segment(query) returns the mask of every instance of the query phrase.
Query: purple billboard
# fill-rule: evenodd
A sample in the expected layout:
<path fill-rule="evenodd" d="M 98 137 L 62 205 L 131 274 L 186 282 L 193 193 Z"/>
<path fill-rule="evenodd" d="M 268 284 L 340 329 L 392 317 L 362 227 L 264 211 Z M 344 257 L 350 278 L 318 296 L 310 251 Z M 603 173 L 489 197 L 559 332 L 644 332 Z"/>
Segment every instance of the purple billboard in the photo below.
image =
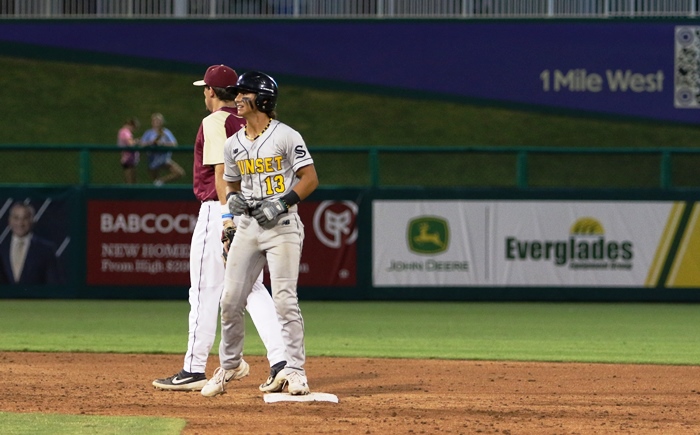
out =
<path fill-rule="evenodd" d="M 69 21 L 0 22 L 0 40 L 3 46 L 18 44 L 76 50 L 86 53 L 110 54 L 204 66 L 225 62 L 240 71 L 259 69 L 275 75 L 358 85 L 371 85 L 407 92 L 418 91 L 503 104 L 525 105 L 683 123 L 699 123 L 700 113 L 691 109 L 700 108 L 699 62 L 700 56 L 700 30 L 689 21 L 514 21 L 510 22 L 454 21 L 283 21 Z"/>

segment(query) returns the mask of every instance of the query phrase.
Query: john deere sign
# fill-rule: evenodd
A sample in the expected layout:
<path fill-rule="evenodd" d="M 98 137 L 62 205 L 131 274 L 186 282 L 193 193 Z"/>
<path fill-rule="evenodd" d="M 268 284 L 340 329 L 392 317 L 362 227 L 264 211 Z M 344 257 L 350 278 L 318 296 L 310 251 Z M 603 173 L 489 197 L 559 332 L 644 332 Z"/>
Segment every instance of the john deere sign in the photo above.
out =
<path fill-rule="evenodd" d="M 407 230 L 407 238 L 409 249 L 416 253 L 429 255 L 441 253 L 448 249 L 449 239 L 449 228 L 446 220 L 436 217 L 419 217 L 410 221 Z"/>

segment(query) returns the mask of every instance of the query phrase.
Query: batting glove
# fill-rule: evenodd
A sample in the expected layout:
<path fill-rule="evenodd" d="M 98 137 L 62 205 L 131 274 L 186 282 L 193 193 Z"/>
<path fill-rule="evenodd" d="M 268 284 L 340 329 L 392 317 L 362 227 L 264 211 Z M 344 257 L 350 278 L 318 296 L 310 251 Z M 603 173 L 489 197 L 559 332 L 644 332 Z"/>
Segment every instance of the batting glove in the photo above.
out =
<path fill-rule="evenodd" d="M 270 222 L 274 221 L 280 214 L 286 213 L 289 210 L 283 200 L 278 199 L 276 200 L 266 200 L 261 203 L 260 206 L 252 211 L 252 217 L 254 217 L 261 226 L 263 226 Z"/>
<path fill-rule="evenodd" d="M 240 192 L 230 196 L 227 202 L 230 212 L 234 215 L 240 215 L 244 214 L 248 210 L 248 206 L 245 199 Z"/>

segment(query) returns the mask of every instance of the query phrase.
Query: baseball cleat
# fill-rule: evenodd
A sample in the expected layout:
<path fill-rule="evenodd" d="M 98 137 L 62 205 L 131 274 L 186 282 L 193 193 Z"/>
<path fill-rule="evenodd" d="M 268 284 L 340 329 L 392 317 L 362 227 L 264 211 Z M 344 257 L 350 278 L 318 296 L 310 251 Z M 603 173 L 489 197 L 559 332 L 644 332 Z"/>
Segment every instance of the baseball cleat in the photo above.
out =
<path fill-rule="evenodd" d="M 192 373 L 188 372 L 183 369 L 178 373 L 167 378 L 157 379 L 152 382 L 152 385 L 157 388 L 162 390 L 183 391 L 198 391 L 202 389 L 208 381 L 204 373 Z"/>
<path fill-rule="evenodd" d="M 286 380 L 288 384 L 288 392 L 292 395 L 306 395 L 310 393 L 310 391 L 307 380 L 306 376 L 302 372 L 294 370 L 289 370 L 286 376 Z"/>
<path fill-rule="evenodd" d="M 260 391 L 267 393 L 275 392 L 279 392 L 283 390 L 286 384 L 286 377 L 284 372 L 284 368 L 286 364 L 286 361 L 281 361 L 271 367 L 269 376 L 265 383 L 264 383 L 259 386 Z"/>
<path fill-rule="evenodd" d="M 225 386 L 229 381 L 243 378 L 249 374 L 249 365 L 243 359 L 238 367 L 230 370 L 223 369 L 222 367 L 218 367 L 209 381 L 205 384 L 201 390 L 201 395 L 208 397 L 212 397 L 225 392 Z"/>

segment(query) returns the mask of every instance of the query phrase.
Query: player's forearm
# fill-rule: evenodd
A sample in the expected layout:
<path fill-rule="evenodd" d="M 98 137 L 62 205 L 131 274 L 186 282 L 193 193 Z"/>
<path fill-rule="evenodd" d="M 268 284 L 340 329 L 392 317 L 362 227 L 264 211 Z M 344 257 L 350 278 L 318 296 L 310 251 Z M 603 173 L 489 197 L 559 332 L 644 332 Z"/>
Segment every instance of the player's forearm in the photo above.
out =
<path fill-rule="evenodd" d="M 302 200 L 308 197 L 319 185 L 319 181 L 313 164 L 308 166 L 304 167 L 297 171 L 297 175 L 299 178 L 299 182 L 295 185 L 293 189 L 299 197 L 301 201 Z"/>
<path fill-rule="evenodd" d="M 228 197 L 230 193 L 236 193 L 241 191 L 241 183 L 242 182 L 239 181 L 235 182 L 226 182 L 225 193 L 226 197 Z"/>
<path fill-rule="evenodd" d="M 224 164 L 219 164 L 214 166 L 215 174 L 215 191 L 216 189 L 218 199 L 221 204 L 226 204 L 227 184 L 223 178 L 224 168 Z"/>

